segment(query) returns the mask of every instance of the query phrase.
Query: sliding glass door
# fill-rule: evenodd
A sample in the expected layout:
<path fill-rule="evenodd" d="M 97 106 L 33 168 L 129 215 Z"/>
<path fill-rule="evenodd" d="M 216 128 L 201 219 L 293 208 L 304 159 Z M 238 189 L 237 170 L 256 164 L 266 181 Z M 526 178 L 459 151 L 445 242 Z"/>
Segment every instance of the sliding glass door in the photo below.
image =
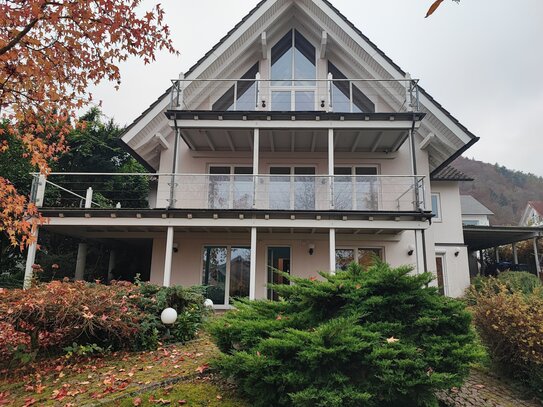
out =
<path fill-rule="evenodd" d="M 230 303 L 231 299 L 248 297 L 250 284 L 250 267 L 251 257 L 250 248 L 246 247 L 224 246 L 204 246 L 203 251 L 202 285 L 206 286 L 206 294 L 207 298 L 211 299 L 215 305 L 226 305 Z"/>

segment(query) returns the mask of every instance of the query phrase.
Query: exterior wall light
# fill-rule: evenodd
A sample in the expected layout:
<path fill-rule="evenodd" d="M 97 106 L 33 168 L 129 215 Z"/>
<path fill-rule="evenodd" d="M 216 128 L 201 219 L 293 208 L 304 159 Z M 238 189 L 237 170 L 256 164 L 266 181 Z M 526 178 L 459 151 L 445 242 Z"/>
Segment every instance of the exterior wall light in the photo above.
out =
<path fill-rule="evenodd" d="M 454 253 L 455 257 L 458 257 L 460 253 L 461 249 L 458 247 L 456 248 Z"/>
<path fill-rule="evenodd" d="M 408 252 L 406 253 L 410 256 L 412 256 L 414 254 L 415 248 L 413 245 L 409 245 L 408 248 Z"/>
<path fill-rule="evenodd" d="M 178 248 L 178 243 L 173 243 L 173 252 L 176 253 L 177 253 L 179 249 Z"/>
<path fill-rule="evenodd" d="M 308 252 L 311 257 L 314 254 L 315 246 L 314 244 L 309 244 L 308 247 Z"/>

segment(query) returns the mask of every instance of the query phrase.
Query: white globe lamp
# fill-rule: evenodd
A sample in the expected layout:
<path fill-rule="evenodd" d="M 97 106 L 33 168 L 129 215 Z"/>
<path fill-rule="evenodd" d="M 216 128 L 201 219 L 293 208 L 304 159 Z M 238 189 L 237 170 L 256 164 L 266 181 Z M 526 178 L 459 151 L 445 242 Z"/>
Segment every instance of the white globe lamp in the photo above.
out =
<path fill-rule="evenodd" d="M 213 301 L 211 299 L 207 299 L 204 301 L 204 305 L 207 309 L 208 308 L 212 309 L 214 305 Z"/>
<path fill-rule="evenodd" d="M 164 325 L 169 326 L 173 325 L 176 321 L 178 315 L 175 309 L 171 308 L 167 308 L 162 311 L 161 316 L 161 320 Z"/>

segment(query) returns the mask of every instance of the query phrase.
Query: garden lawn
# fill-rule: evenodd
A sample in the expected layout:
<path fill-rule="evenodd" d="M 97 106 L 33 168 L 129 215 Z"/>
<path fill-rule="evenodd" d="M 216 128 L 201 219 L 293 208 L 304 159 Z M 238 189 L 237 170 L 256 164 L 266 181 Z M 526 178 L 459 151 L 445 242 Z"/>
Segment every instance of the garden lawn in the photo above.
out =
<path fill-rule="evenodd" d="M 103 357 L 93 357 L 74 359 L 61 358 L 38 361 L 24 368 L 0 370 L 0 406 L 58 406 L 110 405 L 129 406 L 169 405 L 206 406 L 242 406 L 246 405 L 243 401 L 235 398 L 233 390 L 208 372 L 208 361 L 218 354 L 218 350 L 204 334 L 184 345 L 174 345 L 162 347 L 155 351 L 133 353 L 129 352 L 116 352 Z"/>

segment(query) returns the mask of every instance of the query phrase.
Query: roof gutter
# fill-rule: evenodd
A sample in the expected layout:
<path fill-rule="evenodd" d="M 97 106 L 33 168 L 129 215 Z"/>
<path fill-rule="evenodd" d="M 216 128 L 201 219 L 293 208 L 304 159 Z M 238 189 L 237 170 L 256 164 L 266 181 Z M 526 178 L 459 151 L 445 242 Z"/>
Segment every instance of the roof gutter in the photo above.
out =
<path fill-rule="evenodd" d="M 458 150 L 445 161 L 435 169 L 431 172 L 430 176 L 433 176 L 437 174 L 444 168 L 452 162 L 466 151 L 477 142 L 481 139 L 479 137 L 475 137 L 461 148 Z"/>

